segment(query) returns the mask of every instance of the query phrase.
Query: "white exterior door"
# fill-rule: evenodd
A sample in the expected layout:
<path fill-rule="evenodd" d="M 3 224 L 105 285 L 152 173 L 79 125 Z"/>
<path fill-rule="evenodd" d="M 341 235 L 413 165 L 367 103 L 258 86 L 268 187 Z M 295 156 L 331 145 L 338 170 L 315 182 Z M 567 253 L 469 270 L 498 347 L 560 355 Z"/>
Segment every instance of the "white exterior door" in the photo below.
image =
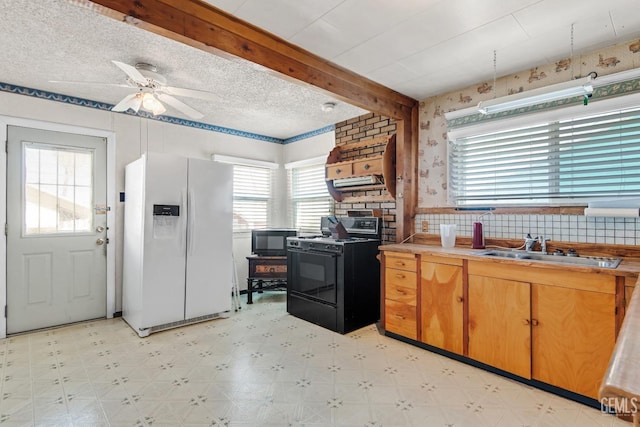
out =
<path fill-rule="evenodd" d="M 8 126 L 7 161 L 7 333 L 15 333 L 106 316 L 106 212 L 106 139 L 99 137 Z"/>

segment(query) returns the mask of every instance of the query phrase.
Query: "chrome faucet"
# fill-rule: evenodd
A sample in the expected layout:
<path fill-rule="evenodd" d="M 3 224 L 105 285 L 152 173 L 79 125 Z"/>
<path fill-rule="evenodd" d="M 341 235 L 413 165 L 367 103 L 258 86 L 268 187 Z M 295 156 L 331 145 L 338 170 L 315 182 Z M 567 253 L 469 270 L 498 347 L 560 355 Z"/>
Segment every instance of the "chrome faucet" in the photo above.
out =
<path fill-rule="evenodd" d="M 549 238 L 545 238 L 542 236 L 538 236 L 539 241 L 541 246 L 541 253 L 546 255 L 547 253 L 548 255 L 546 242 L 552 240 Z"/>
<path fill-rule="evenodd" d="M 546 238 L 542 236 L 537 236 L 533 239 L 530 234 L 527 234 L 525 241 L 525 250 L 528 252 L 533 252 L 536 242 L 539 242 L 541 246 L 541 254 L 548 254 L 546 242 L 551 240 L 550 238 Z"/>
<path fill-rule="evenodd" d="M 530 233 L 528 233 L 525 239 L 525 249 L 528 253 L 529 252 L 533 251 L 533 248 L 535 244 L 538 240 L 539 239 L 537 235 L 535 238 L 532 238 Z"/>

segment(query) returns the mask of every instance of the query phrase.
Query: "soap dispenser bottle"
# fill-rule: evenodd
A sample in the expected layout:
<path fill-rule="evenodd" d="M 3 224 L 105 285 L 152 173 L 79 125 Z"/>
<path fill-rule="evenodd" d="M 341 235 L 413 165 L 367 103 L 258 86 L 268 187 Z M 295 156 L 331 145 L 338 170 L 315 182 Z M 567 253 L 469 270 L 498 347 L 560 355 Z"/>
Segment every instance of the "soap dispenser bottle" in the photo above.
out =
<path fill-rule="evenodd" d="M 483 223 L 481 220 L 483 216 L 488 215 L 493 213 L 491 212 L 487 212 L 478 216 L 477 221 L 473 222 L 472 227 L 472 249 L 485 249 L 485 241 L 483 231 Z"/>
<path fill-rule="evenodd" d="M 485 244 L 483 232 L 483 224 L 480 220 L 473 223 L 472 234 L 472 249 L 485 249 Z"/>

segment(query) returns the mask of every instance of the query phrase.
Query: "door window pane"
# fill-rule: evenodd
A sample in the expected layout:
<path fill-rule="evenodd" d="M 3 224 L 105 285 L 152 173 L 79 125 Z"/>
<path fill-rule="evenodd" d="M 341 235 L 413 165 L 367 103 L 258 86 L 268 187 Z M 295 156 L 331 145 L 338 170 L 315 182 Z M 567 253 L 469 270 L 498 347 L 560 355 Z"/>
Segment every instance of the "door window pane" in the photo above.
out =
<path fill-rule="evenodd" d="M 24 197 L 24 225 L 25 235 L 61 233 L 85 233 L 93 230 L 93 150 L 60 148 L 35 144 L 25 144 L 24 149 L 25 168 Z"/>

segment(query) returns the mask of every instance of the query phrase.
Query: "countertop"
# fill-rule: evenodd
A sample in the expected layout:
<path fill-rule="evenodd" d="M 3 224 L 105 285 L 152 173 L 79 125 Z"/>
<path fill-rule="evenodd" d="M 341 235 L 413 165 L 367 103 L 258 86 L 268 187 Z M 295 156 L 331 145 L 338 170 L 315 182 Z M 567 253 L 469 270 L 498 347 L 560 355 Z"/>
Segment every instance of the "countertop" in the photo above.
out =
<path fill-rule="evenodd" d="M 527 265 L 532 267 L 548 269 L 556 269 L 560 268 L 564 270 L 588 272 L 618 276 L 635 277 L 640 276 L 640 258 L 622 258 L 622 261 L 616 269 L 595 267 L 531 260 L 519 260 L 491 257 L 480 255 L 483 251 L 496 248 L 488 245 L 486 249 L 475 249 L 460 247 L 447 248 L 437 245 L 433 245 L 410 243 L 404 243 L 402 244 L 392 244 L 382 245 L 378 248 L 382 251 L 389 251 L 405 253 L 415 253 L 443 257 L 470 259 L 497 263 L 508 264 Z"/>

